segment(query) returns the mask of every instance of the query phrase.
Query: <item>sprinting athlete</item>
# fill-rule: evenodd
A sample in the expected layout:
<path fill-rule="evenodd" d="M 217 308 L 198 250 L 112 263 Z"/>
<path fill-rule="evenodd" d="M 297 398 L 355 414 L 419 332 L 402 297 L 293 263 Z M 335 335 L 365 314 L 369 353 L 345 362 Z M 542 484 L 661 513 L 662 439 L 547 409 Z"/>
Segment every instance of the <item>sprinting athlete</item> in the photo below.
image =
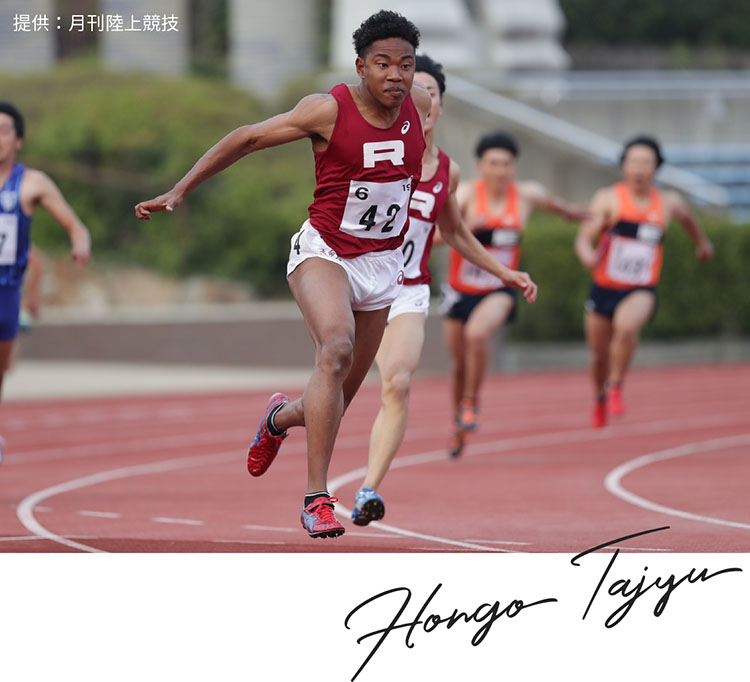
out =
<path fill-rule="evenodd" d="M 353 34 L 359 84 L 335 86 L 329 93 L 306 96 L 291 111 L 257 124 L 239 127 L 210 149 L 169 193 L 135 206 L 138 218 L 148 219 L 153 211 L 174 210 L 197 185 L 251 152 L 310 137 L 315 158 L 316 187 L 307 222 L 292 238 L 287 280 L 316 348 L 316 365 L 302 397 L 292 401 L 280 393 L 272 395 L 248 454 L 248 471 L 255 476 L 262 475 L 272 463 L 290 427 L 306 426 L 308 479 L 300 522 L 311 537 L 337 537 L 345 532 L 334 513 L 335 500 L 327 492 L 327 470 L 341 419 L 373 361 L 385 327 L 388 311 L 403 282 L 402 238 L 406 228 L 409 201 L 418 178 L 425 144 L 422 127 L 430 109 L 430 95 L 420 87 L 411 92 L 419 33 L 414 25 L 398 13 L 383 10 L 365 20 Z M 536 287 L 527 275 L 505 268 L 504 280 L 531 296 Z"/>
<path fill-rule="evenodd" d="M 90 236 L 86 228 L 68 204 L 54 182 L 43 172 L 25 167 L 16 160 L 24 141 L 24 120 L 18 109 L 10 103 L 0 103 L 0 392 L 5 373 L 8 369 L 18 333 L 22 283 L 29 259 L 31 221 L 35 208 L 41 204 L 68 233 L 71 243 L 73 260 L 83 267 L 90 257 Z"/>
<path fill-rule="evenodd" d="M 655 173 L 664 160 L 658 142 L 650 136 L 638 136 L 626 142 L 621 158 L 623 182 L 596 191 L 590 206 L 590 217 L 582 223 L 575 244 L 575 250 L 583 266 L 592 272 L 592 284 L 589 297 L 585 304 L 585 333 L 590 352 L 590 369 L 596 393 L 591 425 L 602 428 L 607 422 L 607 401 L 612 415 L 621 416 L 625 410 L 622 394 L 622 384 L 638 342 L 640 331 L 653 314 L 662 262 L 663 237 L 671 219 L 676 218 L 697 245 L 696 254 L 701 262 L 713 257 L 713 247 L 681 196 L 673 191 L 660 191 L 653 187 Z"/>
<path fill-rule="evenodd" d="M 391 306 L 387 325 L 376 358 L 381 377 L 381 407 L 372 428 L 367 472 L 361 488 L 356 494 L 352 517 L 355 524 L 364 525 L 384 517 L 385 507 L 383 499 L 376 491 L 403 440 L 407 422 L 411 378 L 418 365 L 424 341 L 424 327 L 429 305 L 431 276 L 428 262 L 437 225 L 444 240 L 478 267 L 486 269 L 497 277 L 503 277 L 503 268 L 490 255 L 462 222 L 455 196 L 460 174 L 458 165 L 433 143 L 435 127 L 442 112 L 442 97 L 445 91 L 445 76 L 440 65 L 424 54 L 416 57 L 415 82 L 426 88 L 431 97 L 432 106 L 425 125 L 426 146 L 422 161 L 422 176 L 410 202 L 408 231 L 403 245 L 405 278 L 404 285 Z"/>
<path fill-rule="evenodd" d="M 478 429 L 479 397 L 488 359 L 490 338 L 504 324 L 515 317 L 516 293 L 499 278 L 467 261 L 460 253 L 452 249 L 449 256 L 447 282 L 443 289 L 444 337 L 453 359 L 452 388 L 456 427 L 448 450 L 454 458 L 462 452 L 467 432 Z M 536 208 L 560 215 L 567 220 L 580 219 L 586 214 L 586 208 L 569 204 L 553 196 L 537 182 L 515 182 L 515 164 L 519 151 L 515 141 L 509 134 L 499 131 L 484 136 L 477 142 L 476 153 L 479 179 L 459 185 L 457 196 L 462 216 L 487 251 L 500 263 L 515 270 L 520 262 L 522 235 L 532 210 Z"/>

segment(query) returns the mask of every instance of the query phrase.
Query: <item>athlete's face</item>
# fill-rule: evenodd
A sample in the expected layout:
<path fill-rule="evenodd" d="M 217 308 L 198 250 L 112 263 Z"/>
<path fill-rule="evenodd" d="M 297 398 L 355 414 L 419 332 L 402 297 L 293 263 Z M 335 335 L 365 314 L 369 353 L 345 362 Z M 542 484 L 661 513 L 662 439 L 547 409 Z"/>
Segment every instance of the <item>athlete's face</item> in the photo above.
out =
<path fill-rule="evenodd" d="M 415 51 L 413 46 L 406 40 L 399 38 L 389 38 L 373 42 L 366 51 L 364 58 L 357 57 L 356 63 L 357 73 L 363 80 L 367 89 L 380 104 L 387 108 L 396 108 L 400 106 L 410 91 L 414 77 Z"/>
<path fill-rule="evenodd" d="M 507 186 L 514 179 L 515 173 L 515 158 L 511 152 L 505 149 L 495 148 L 490 148 L 485 151 L 477 164 L 478 171 L 486 183 L 492 186 L 499 187 Z"/>
<path fill-rule="evenodd" d="M 13 119 L 10 115 L 4 113 L 0 113 L 0 164 L 13 159 L 22 146 L 23 140 L 17 137 Z"/>
<path fill-rule="evenodd" d="M 641 189 L 645 189 L 651 186 L 657 169 L 657 157 L 653 149 L 645 145 L 634 145 L 628 149 L 622 164 L 622 170 L 625 181 L 637 188 Z"/>
<path fill-rule="evenodd" d="M 430 74 L 423 72 L 417 72 L 414 76 L 414 82 L 419 84 L 427 89 L 431 97 L 431 108 L 427 119 L 424 126 L 424 133 L 432 131 L 442 113 L 442 108 L 439 87 L 435 78 Z"/>

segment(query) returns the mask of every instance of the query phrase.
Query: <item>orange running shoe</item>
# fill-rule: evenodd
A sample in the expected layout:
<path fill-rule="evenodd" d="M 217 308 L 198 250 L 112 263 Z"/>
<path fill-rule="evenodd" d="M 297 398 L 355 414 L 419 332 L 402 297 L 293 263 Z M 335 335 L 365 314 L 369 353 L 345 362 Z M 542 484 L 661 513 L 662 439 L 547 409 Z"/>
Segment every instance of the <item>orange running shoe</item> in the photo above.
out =
<path fill-rule="evenodd" d="M 600 428 L 606 426 L 607 420 L 607 403 L 603 400 L 597 400 L 595 403 L 592 415 L 592 426 L 595 428 Z"/>
<path fill-rule="evenodd" d="M 615 384 L 610 387 L 608 396 L 608 400 L 610 412 L 613 416 L 622 416 L 625 412 L 625 407 L 622 395 L 622 390 L 621 385 Z"/>
<path fill-rule="evenodd" d="M 458 426 L 461 431 L 473 431 L 478 428 L 479 416 L 479 411 L 474 401 L 470 399 L 464 399 L 461 403 L 458 414 L 457 419 Z"/>

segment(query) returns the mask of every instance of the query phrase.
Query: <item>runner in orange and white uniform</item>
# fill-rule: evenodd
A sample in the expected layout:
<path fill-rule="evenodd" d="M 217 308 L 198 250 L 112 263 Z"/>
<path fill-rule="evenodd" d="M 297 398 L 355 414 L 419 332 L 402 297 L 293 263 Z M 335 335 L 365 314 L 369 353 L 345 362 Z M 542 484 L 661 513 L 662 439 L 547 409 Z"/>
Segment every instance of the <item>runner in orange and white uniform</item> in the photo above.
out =
<path fill-rule="evenodd" d="M 457 427 L 449 447 L 450 453 L 457 457 L 463 448 L 465 432 L 476 429 L 478 424 L 478 398 L 488 359 L 490 338 L 505 322 L 514 319 L 516 294 L 491 274 L 475 267 L 454 250 L 450 252 L 447 282 L 443 288 L 444 335 L 453 359 L 452 385 Z M 585 208 L 571 205 L 551 195 L 537 182 L 515 182 L 515 161 L 519 151 L 515 139 L 502 132 L 495 132 L 480 138 L 476 150 L 479 180 L 460 185 L 457 196 L 463 218 L 495 261 L 512 268 L 518 267 L 522 235 L 532 210 L 539 208 L 577 221 L 587 214 Z"/>
<path fill-rule="evenodd" d="M 585 306 L 585 330 L 590 352 L 590 365 L 596 397 L 592 420 L 593 427 L 603 427 L 607 420 L 607 384 L 609 388 L 609 411 L 616 416 L 623 414 L 622 383 L 638 341 L 640 331 L 653 314 L 663 255 L 663 237 L 671 218 L 676 218 L 697 244 L 697 255 L 700 260 L 708 260 L 713 255 L 713 248 L 680 195 L 675 192 L 657 190 L 652 185 L 656 171 L 663 161 L 658 142 L 651 137 L 641 136 L 629 141 L 625 146 L 621 159 L 624 181 L 598 191 L 592 200 L 590 217 L 582 223 L 576 242 L 576 251 L 583 265 L 592 272 L 592 288 Z"/>

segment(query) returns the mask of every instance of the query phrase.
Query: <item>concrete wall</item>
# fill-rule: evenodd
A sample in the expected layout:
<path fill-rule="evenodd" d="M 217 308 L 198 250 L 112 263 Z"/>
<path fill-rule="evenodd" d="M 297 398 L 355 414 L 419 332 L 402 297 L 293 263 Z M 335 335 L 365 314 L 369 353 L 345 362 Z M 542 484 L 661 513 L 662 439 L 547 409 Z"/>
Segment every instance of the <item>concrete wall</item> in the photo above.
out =
<path fill-rule="evenodd" d="M 143 28 L 142 18 L 146 15 L 178 16 L 177 31 L 106 31 L 98 33 L 101 43 L 101 53 L 103 61 L 107 68 L 117 70 L 131 70 L 170 75 L 181 75 L 187 72 L 190 64 L 189 47 L 189 16 L 187 0 L 161 0 L 157 3 L 147 0 L 100 0 L 100 13 L 106 15 L 122 15 L 125 28 L 131 28 L 131 17 L 142 22 L 133 21 L 133 28 Z"/>
<path fill-rule="evenodd" d="M 517 177 L 522 180 L 537 180 L 556 194 L 569 200 L 587 202 L 595 190 L 618 179 L 619 173 L 617 168 L 604 166 L 587 156 L 577 155 L 565 145 L 546 138 L 542 139 L 525 127 L 507 120 L 502 120 L 493 115 L 446 95 L 444 102 L 444 113 L 437 130 L 437 143 L 461 165 L 463 179 L 475 178 L 475 162 L 474 149 L 477 139 L 485 133 L 499 129 L 505 130 L 516 137 L 521 151 L 517 167 Z"/>
<path fill-rule="evenodd" d="M 414 23 L 421 32 L 420 51 L 429 54 L 449 68 L 476 68 L 484 66 L 505 70 L 516 69 L 559 69 L 569 65 L 569 60 L 558 41 L 564 25 L 564 17 L 556 0 L 401 0 L 397 2 L 383 2 L 379 0 L 333 0 L 331 40 L 331 66 L 336 69 L 350 68 L 355 56 L 352 47 L 352 32 L 369 16 L 382 9 L 397 11 Z"/>
<path fill-rule="evenodd" d="M 229 12 L 230 60 L 230 79 L 240 87 L 248 87 L 263 98 L 277 95 L 288 79 L 312 72 L 317 68 L 316 53 L 317 29 L 317 3 L 307 0 L 300 2 L 296 0 L 230 0 Z"/>
<path fill-rule="evenodd" d="M 750 109 L 750 97 L 727 94 L 709 93 L 701 96 L 665 97 L 661 100 L 650 97 L 621 99 L 614 93 L 609 98 L 580 96 L 573 99 L 564 99 L 553 105 L 547 105 L 535 98 L 526 99 L 530 104 L 561 118 L 578 124 L 614 140 L 622 141 L 636 134 L 646 132 L 657 136 L 663 144 L 747 144 L 750 140 L 750 128 L 748 124 L 748 113 Z"/>
<path fill-rule="evenodd" d="M 20 73 L 44 70 L 52 66 L 55 60 L 56 49 L 57 17 L 54 0 L 1 0 L 0 5 L 0 72 Z M 14 31 L 14 16 L 26 14 L 32 18 L 37 15 L 46 15 L 49 25 L 49 30 L 31 31 Z"/>

